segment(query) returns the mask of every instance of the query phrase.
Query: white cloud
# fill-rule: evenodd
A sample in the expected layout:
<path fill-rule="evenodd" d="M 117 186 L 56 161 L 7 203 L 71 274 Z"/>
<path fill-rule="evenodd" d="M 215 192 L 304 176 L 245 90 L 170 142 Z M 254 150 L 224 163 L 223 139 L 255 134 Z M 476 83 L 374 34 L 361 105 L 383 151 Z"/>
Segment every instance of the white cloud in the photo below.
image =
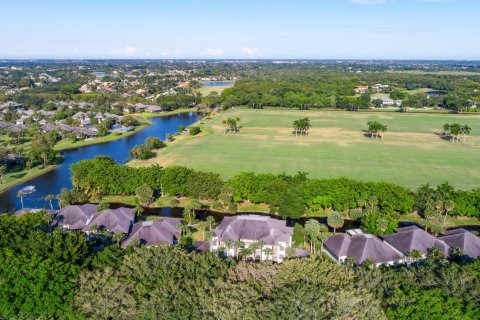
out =
<path fill-rule="evenodd" d="M 257 56 L 261 55 L 261 53 L 260 49 L 256 48 L 243 47 L 242 49 L 241 47 L 241 51 L 244 55 L 253 56 Z"/>
<path fill-rule="evenodd" d="M 204 57 L 222 57 L 225 53 L 226 52 L 222 49 L 212 49 L 210 48 L 205 50 L 200 54 Z"/>
<path fill-rule="evenodd" d="M 137 49 L 127 45 L 125 47 L 113 50 L 111 53 L 112 56 L 121 57 L 127 57 L 135 55 L 135 54 L 137 51 Z"/>

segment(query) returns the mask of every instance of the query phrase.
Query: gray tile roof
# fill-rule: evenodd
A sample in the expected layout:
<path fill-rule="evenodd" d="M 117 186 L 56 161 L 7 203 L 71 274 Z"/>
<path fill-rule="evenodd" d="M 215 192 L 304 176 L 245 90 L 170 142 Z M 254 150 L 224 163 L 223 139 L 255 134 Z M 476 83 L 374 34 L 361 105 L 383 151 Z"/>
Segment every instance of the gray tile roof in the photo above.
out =
<path fill-rule="evenodd" d="M 122 233 L 126 234 L 129 233 L 131 225 L 133 224 L 135 217 L 135 213 L 133 209 L 127 208 L 110 209 L 104 210 L 100 212 L 95 213 L 92 218 L 88 225 L 83 229 L 86 231 L 91 230 L 91 226 L 95 225 L 103 227 L 110 232 L 117 233 Z"/>
<path fill-rule="evenodd" d="M 445 232 L 443 236 L 437 237 L 453 248 L 459 248 L 463 250 L 465 254 L 472 258 L 480 257 L 480 238 L 474 235 L 468 231 L 462 228 L 456 229 Z"/>
<path fill-rule="evenodd" d="M 385 241 L 405 255 L 410 251 L 415 250 L 419 250 L 423 255 L 427 253 L 428 249 L 435 247 L 440 249 L 446 255 L 448 255 L 449 246 L 444 242 L 434 237 L 425 231 L 416 226 L 409 226 L 402 228 L 398 228 L 394 234 L 382 236 Z"/>
<path fill-rule="evenodd" d="M 162 219 L 151 221 L 145 221 L 134 224 L 131 232 L 127 239 L 122 243 L 122 247 L 127 247 L 135 239 L 139 240 L 142 244 L 174 244 L 174 241 L 179 238 L 180 234 L 180 230 L 176 226 L 181 223 L 181 219 L 177 218 L 162 218 Z"/>
<path fill-rule="evenodd" d="M 378 238 L 369 234 L 364 234 L 352 236 L 345 234 L 338 234 L 327 238 L 329 239 L 325 242 L 325 246 L 329 252 L 333 254 L 337 259 L 340 257 L 349 257 L 353 258 L 356 264 L 360 264 L 368 259 L 376 263 L 384 263 L 402 259 L 401 255 L 396 252 Z"/>
<path fill-rule="evenodd" d="M 28 213 L 35 213 L 39 212 L 44 211 L 50 214 L 55 215 L 57 211 L 48 209 L 29 208 L 24 208 L 19 210 L 14 213 L 14 216 L 19 217 L 20 217 Z"/>
<path fill-rule="evenodd" d="M 74 230 L 80 230 L 86 227 L 89 222 L 96 212 L 97 205 L 91 204 L 85 204 L 83 205 L 75 205 L 67 207 L 63 209 L 59 210 L 55 218 L 52 223 L 52 226 L 58 227 L 59 226 L 69 226 L 69 229 Z"/>
<path fill-rule="evenodd" d="M 293 228 L 286 226 L 286 221 L 282 220 L 278 220 L 267 216 L 253 215 L 239 215 L 232 217 L 225 217 L 219 226 L 213 230 L 216 236 L 222 241 L 230 240 L 234 241 L 241 240 L 253 240 L 257 241 L 261 240 L 268 245 L 273 245 L 279 241 L 289 242 L 290 237 L 293 233 Z"/>

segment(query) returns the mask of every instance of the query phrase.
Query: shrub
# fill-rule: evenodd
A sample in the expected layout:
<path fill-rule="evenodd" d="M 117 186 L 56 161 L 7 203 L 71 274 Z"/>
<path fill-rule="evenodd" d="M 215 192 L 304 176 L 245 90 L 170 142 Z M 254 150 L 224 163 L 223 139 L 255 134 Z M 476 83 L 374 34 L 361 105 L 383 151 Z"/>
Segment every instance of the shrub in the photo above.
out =
<path fill-rule="evenodd" d="M 193 136 L 198 134 L 202 131 L 201 130 L 199 127 L 193 126 L 189 128 L 189 134 Z"/>
<path fill-rule="evenodd" d="M 155 153 L 150 150 L 147 146 L 143 145 L 138 145 L 134 147 L 129 151 L 129 156 L 135 159 L 145 160 L 148 159 L 155 157 Z"/>

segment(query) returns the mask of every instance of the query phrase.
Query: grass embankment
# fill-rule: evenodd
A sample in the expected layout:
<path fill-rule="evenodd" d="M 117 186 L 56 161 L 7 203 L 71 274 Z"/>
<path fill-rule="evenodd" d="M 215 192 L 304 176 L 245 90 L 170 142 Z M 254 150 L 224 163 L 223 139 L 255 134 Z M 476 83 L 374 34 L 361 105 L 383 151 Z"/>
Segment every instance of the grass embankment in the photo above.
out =
<path fill-rule="evenodd" d="M 10 172 L 7 173 L 4 178 L 4 183 L 0 183 L 0 193 L 16 185 L 27 181 L 41 175 L 54 169 L 57 165 L 51 165 L 44 168 L 42 168 L 39 166 L 32 168 L 31 173 L 28 169 L 26 170 Z"/>
<path fill-rule="evenodd" d="M 151 122 L 147 119 L 155 117 L 161 117 L 173 115 L 183 113 L 196 111 L 195 108 L 184 108 L 168 112 L 154 113 L 142 113 L 130 114 L 141 122 L 141 125 L 137 127 L 133 130 L 128 132 L 122 133 L 118 132 L 114 133 L 109 133 L 108 135 L 88 140 L 76 141 L 75 142 L 63 140 L 58 142 L 55 146 L 55 150 L 59 151 L 81 147 L 95 144 L 99 144 L 117 140 L 126 137 L 130 136 L 142 130 L 151 125 Z"/>
<path fill-rule="evenodd" d="M 266 110 L 235 109 L 215 115 L 210 119 L 202 119 L 200 126 L 203 132 L 196 136 L 180 136 L 165 148 L 158 151 L 156 158 L 145 161 L 135 161 L 129 164 L 135 166 L 148 166 L 152 164 L 169 165 L 181 165 L 200 170 L 218 172 L 225 180 L 240 172 L 247 171 L 278 174 L 283 172 L 294 174 L 298 171 L 308 172 L 310 178 L 326 178 L 347 177 L 369 181 L 388 181 L 414 189 L 425 183 L 436 185 L 446 181 L 458 188 L 469 189 L 480 186 L 480 164 L 478 160 L 480 153 L 480 115 L 434 114 L 406 114 L 390 112 L 332 112 L 326 111 Z M 472 129 L 472 135 L 467 137 L 466 142 L 453 143 L 441 139 L 438 133 L 442 131 L 443 124 L 449 122 L 467 123 Z M 372 140 L 364 136 L 362 130 L 366 130 L 366 121 L 377 120 L 389 127 L 384 140 Z M 302 117 L 309 117 L 312 126 L 309 137 L 296 137 L 292 132 L 292 122 Z M 241 130 L 236 134 L 225 135 L 222 121 L 230 117 L 237 117 L 241 119 Z"/>

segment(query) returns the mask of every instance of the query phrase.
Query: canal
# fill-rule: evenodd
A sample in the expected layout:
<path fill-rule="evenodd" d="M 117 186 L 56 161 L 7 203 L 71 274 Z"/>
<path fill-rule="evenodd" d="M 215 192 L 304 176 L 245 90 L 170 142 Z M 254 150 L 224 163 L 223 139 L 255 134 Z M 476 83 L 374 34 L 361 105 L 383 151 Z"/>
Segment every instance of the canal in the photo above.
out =
<path fill-rule="evenodd" d="M 18 185 L 7 190 L 0 195 L 0 212 L 9 211 L 20 208 L 21 204 L 20 199 L 17 197 L 18 191 L 27 186 L 34 186 L 37 191 L 23 198 L 24 207 L 35 208 L 49 207 L 48 202 L 44 200 L 45 196 L 49 194 L 58 195 L 62 188 L 71 188 L 70 169 L 71 165 L 81 160 L 94 158 L 99 155 L 106 155 L 111 157 L 119 163 L 124 163 L 129 160 L 128 153 L 130 149 L 136 145 L 143 144 L 145 139 L 150 136 L 154 136 L 159 138 L 165 140 L 167 134 L 177 132 L 179 126 L 188 126 L 196 122 L 201 119 L 201 115 L 197 113 L 192 112 L 168 116 L 151 118 L 152 125 L 130 136 L 117 140 L 101 144 L 86 146 L 64 151 L 62 164 L 53 170 L 24 183 Z"/>

